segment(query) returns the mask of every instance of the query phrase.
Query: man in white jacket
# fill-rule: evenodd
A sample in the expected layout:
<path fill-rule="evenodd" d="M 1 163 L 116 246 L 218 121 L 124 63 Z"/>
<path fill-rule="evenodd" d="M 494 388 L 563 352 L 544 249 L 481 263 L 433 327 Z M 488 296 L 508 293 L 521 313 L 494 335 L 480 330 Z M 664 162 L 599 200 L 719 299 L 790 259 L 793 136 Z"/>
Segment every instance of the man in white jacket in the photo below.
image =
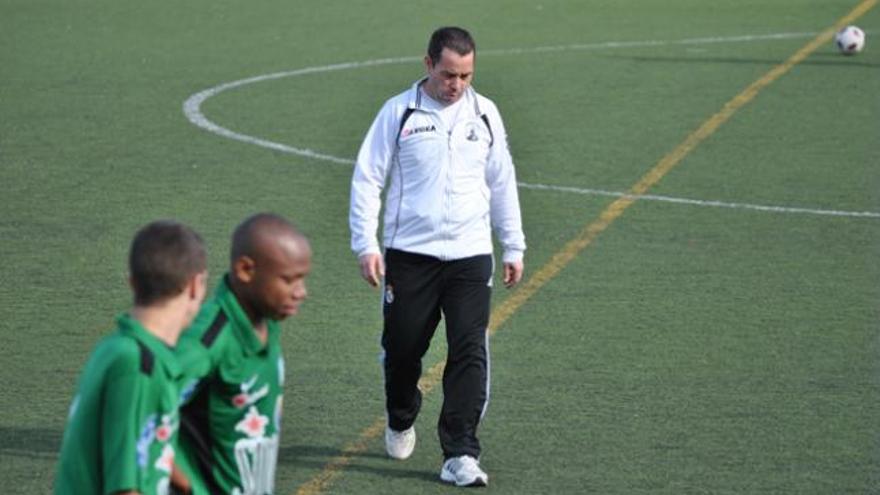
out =
<path fill-rule="evenodd" d="M 433 32 L 424 62 L 428 74 L 408 90 L 388 100 L 375 119 L 360 149 L 352 180 L 350 218 L 352 248 L 359 260 L 362 276 L 371 286 L 384 286 L 384 327 L 382 336 L 387 416 L 385 439 L 388 455 L 401 460 L 410 456 L 415 445 L 414 423 L 422 402 L 417 385 L 422 370 L 421 362 L 442 314 L 446 323 L 448 357 L 443 379 L 444 402 L 437 428 L 444 457 L 440 479 L 461 486 L 486 486 L 488 477 L 478 464 L 481 448 L 476 432 L 489 398 L 489 360 L 487 334 L 493 269 L 493 227 L 503 250 L 503 283 L 510 289 L 522 279 L 524 243 L 514 167 L 508 148 L 504 126 L 494 103 L 471 89 L 476 52 L 474 41 L 466 30 L 450 26 Z M 386 188 L 383 242 L 384 261 L 377 238 L 382 191 Z"/>

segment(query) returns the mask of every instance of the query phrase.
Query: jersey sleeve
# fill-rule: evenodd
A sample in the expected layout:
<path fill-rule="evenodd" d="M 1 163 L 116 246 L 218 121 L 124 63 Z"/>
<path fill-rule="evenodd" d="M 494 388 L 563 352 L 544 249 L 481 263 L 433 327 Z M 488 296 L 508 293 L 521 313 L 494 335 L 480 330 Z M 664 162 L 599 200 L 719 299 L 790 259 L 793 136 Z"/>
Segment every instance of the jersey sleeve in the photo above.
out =
<path fill-rule="evenodd" d="M 181 366 L 182 371 L 179 384 L 181 407 L 188 403 L 197 391 L 203 380 L 212 373 L 219 358 L 220 344 L 215 342 L 209 349 L 196 335 L 186 335 L 179 340 L 175 350 L 175 354 Z"/>
<path fill-rule="evenodd" d="M 111 369 L 104 387 L 100 423 L 100 431 L 103 455 L 101 461 L 101 469 L 104 481 L 103 489 L 105 494 L 128 490 L 145 491 L 144 480 L 141 474 L 146 469 L 149 458 L 148 453 L 138 452 L 138 442 L 150 420 L 145 407 L 148 390 L 146 383 L 139 375 L 137 356 L 124 356 L 124 363 L 116 363 Z"/>
<path fill-rule="evenodd" d="M 393 158 L 397 128 L 397 106 L 392 99 L 388 101 L 380 111 L 374 120 L 361 146 L 354 169 L 351 187 L 349 220 L 351 233 L 351 248 L 357 256 L 370 253 L 379 254 L 380 250 L 377 235 L 381 205 L 381 194 Z"/>
<path fill-rule="evenodd" d="M 503 262 L 512 262 L 521 260 L 526 247 L 522 227 L 515 169 L 509 149 L 506 130 L 499 113 L 494 104 L 488 103 L 486 115 L 489 120 L 494 137 L 494 142 L 491 148 L 487 167 L 486 180 L 491 192 L 490 213 L 492 224 L 503 250 Z"/>

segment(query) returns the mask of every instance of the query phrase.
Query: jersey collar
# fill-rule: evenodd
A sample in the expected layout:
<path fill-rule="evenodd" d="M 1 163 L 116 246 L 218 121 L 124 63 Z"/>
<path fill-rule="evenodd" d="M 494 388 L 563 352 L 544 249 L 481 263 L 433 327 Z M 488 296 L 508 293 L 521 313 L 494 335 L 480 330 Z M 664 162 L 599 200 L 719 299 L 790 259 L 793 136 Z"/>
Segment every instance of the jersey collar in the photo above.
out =
<path fill-rule="evenodd" d="M 228 317 L 237 339 L 246 355 L 254 355 L 264 350 L 267 346 L 261 343 L 249 318 L 229 285 L 229 274 L 226 274 L 217 289 L 216 294 L 216 299 Z M 268 333 L 267 344 L 277 337 L 278 325 L 276 321 L 268 319 L 267 323 Z"/>
<path fill-rule="evenodd" d="M 168 375 L 174 377 L 179 376 L 182 372 L 181 367 L 176 357 L 172 348 L 168 346 L 161 340 L 146 329 L 140 322 L 127 313 L 117 316 L 117 324 L 120 333 L 133 338 L 137 340 L 156 356 L 158 362 L 160 362 Z"/>

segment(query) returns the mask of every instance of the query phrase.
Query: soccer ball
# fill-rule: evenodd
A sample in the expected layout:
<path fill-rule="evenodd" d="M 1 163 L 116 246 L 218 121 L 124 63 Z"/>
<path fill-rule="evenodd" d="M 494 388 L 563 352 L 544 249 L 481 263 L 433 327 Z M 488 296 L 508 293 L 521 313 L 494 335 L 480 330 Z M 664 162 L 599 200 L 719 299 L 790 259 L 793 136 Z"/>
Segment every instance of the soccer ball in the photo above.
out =
<path fill-rule="evenodd" d="M 864 48 L 865 42 L 865 34 L 860 28 L 850 25 L 835 34 L 835 42 L 840 52 L 846 55 L 851 55 L 859 52 Z"/>

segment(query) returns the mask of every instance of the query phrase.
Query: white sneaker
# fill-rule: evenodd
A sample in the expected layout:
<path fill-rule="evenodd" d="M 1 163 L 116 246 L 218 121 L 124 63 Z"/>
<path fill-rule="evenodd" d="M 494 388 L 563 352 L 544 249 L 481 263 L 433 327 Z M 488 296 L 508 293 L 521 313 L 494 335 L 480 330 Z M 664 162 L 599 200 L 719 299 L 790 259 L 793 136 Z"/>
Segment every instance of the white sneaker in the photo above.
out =
<path fill-rule="evenodd" d="M 416 434 L 413 426 L 403 431 L 397 431 L 392 429 L 386 425 L 385 434 L 385 441 L 386 451 L 389 456 L 395 459 L 403 460 L 409 458 L 413 452 L 416 441 Z"/>
<path fill-rule="evenodd" d="M 488 475 L 480 468 L 478 460 L 468 455 L 461 456 L 448 459 L 443 464 L 440 475 L 440 479 L 447 483 L 453 483 L 457 486 L 486 486 L 488 483 Z"/>

